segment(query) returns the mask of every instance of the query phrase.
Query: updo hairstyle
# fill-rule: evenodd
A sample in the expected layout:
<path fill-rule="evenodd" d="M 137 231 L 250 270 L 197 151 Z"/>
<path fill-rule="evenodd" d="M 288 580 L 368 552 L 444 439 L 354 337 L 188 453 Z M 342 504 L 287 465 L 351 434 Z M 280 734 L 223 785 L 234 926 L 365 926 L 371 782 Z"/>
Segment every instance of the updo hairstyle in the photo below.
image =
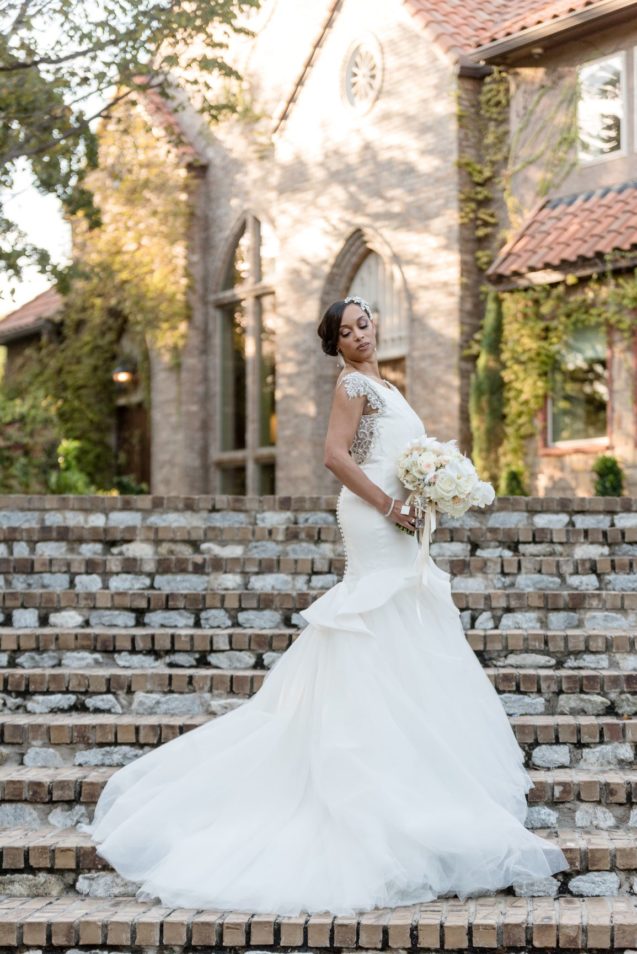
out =
<path fill-rule="evenodd" d="M 330 305 L 325 312 L 318 327 L 317 332 L 322 342 L 322 349 L 328 356 L 336 356 L 338 352 L 339 331 L 343 314 L 347 305 L 354 303 L 359 304 L 371 321 L 372 319 L 371 309 L 365 300 L 357 296 L 350 296 L 342 300 L 338 300 Z"/>

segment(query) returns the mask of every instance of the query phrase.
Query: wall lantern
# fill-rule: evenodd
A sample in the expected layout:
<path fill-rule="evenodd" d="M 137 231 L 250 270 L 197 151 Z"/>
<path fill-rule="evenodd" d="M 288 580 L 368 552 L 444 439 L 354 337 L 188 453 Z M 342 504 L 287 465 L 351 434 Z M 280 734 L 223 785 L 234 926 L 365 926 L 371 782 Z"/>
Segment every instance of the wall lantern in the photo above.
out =
<path fill-rule="evenodd" d="M 112 372 L 112 380 L 118 388 L 126 388 L 131 386 L 134 382 L 136 377 L 137 367 L 136 362 L 131 359 L 121 359 Z"/>

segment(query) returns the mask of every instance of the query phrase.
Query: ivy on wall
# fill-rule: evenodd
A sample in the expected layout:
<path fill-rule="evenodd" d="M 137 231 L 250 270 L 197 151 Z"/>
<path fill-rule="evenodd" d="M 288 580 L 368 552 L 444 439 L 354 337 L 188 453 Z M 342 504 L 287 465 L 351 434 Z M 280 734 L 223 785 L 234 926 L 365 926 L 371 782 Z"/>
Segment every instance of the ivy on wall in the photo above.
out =
<path fill-rule="evenodd" d="M 637 274 L 618 254 L 607 257 L 599 272 L 584 280 L 568 274 L 560 283 L 499 292 L 485 282 L 480 289 L 487 303 L 481 325 L 464 353 L 476 357 L 476 368 L 472 377 L 469 408 L 475 464 L 482 476 L 494 483 L 499 494 L 528 493 L 528 440 L 536 435 L 536 419 L 546 397 L 551 374 L 572 331 L 582 325 L 610 324 L 628 336 L 633 332 L 637 310 Z M 518 202 L 513 185 L 516 176 L 528 169 L 534 192 L 530 206 L 560 186 L 576 161 L 578 89 L 576 71 L 570 68 L 547 73 L 543 70 L 521 71 L 528 87 L 512 131 L 510 123 L 512 77 L 505 68 L 496 67 L 482 81 L 476 117 L 461 108 L 457 111 L 459 125 L 473 123 L 465 139 L 476 144 L 473 155 L 460 155 L 458 162 L 469 183 L 460 194 L 460 220 L 474 231 L 476 266 L 484 273 L 508 234 L 500 226 L 499 213 L 504 213 L 509 228 L 517 230 L 526 214 Z"/>
<path fill-rule="evenodd" d="M 534 286 L 501 293 L 503 320 L 501 359 L 504 390 L 503 413 L 503 437 L 499 452 L 500 482 L 499 493 L 510 493 L 512 475 L 518 475 L 526 493 L 528 466 L 525 453 L 525 442 L 536 435 L 536 417 L 546 398 L 551 374 L 558 362 L 564 344 L 575 329 L 584 326 L 612 326 L 628 338 L 634 332 L 637 297 L 637 271 L 618 276 L 608 272 L 581 281 L 572 275 L 558 284 Z"/>
<path fill-rule="evenodd" d="M 489 293 L 482 329 L 481 346 L 477 358 L 475 372 L 471 381 L 469 400 L 469 411 L 472 421 L 479 422 L 481 426 L 474 428 L 472 455 L 474 464 L 483 477 L 496 485 L 500 468 L 499 450 L 503 437 L 503 411 L 504 385 L 502 373 L 502 302 L 498 293 L 493 291 Z"/>
<path fill-rule="evenodd" d="M 478 103 L 477 115 L 459 107 L 457 114 L 459 125 L 466 127 L 470 124 L 470 137 L 479 147 L 470 153 L 461 153 L 456 163 L 466 174 L 466 185 L 460 190 L 460 222 L 472 228 L 476 242 L 475 261 L 481 270 L 486 270 L 493 258 L 498 223 L 497 202 L 502 190 L 503 166 L 509 154 L 509 76 L 505 70 L 497 67 L 482 80 Z"/>

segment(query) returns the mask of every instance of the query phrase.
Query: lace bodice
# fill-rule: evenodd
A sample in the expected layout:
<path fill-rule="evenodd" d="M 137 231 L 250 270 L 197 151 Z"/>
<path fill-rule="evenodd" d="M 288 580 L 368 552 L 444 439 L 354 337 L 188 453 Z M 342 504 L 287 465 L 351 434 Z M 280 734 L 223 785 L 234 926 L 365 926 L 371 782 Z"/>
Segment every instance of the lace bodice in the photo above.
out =
<path fill-rule="evenodd" d="M 362 464 L 368 460 L 379 432 L 379 414 L 385 408 L 386 402 L 379 392 L 380 388 L 387 390 L 382 383 L 378 391 L 370 381 L 369 377 L 359 372 L 355 371 L 346 374 L 338 384 L 343 386 L 349 398 L 365 396 L 365 403 L 362 415 L 352 444 L 350 448 L 350 454 L 357 464 Z"/>

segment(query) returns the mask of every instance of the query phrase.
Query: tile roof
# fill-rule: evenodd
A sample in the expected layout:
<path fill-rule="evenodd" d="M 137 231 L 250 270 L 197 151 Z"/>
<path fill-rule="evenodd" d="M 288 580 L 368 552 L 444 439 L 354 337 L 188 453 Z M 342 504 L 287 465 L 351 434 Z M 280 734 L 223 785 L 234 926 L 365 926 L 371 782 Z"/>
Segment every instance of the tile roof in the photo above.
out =
<path fill-rule="evenodd" d="M 49 288 L 0 320 L 0 344 L 10 340 L 28 336 L 39 332 L 45 319 L 52 317 L 61 309 L 63 299 L 54 288 Z"/>
<path fill-rule="evenodd" d="M 164 129 L 176 148 L 181 161 L 186 165 L 205 165 L 205 159 L 200 153 L 193 142 L 188 139 L 185 132 L 170 105 L 160 94 L 156 89 L 143 90 L 143 95 L 139 97 L 139 105 L 146 114 L 149 121 L 157 124 L 160 128 Z"/>
<path fill-rule="evenodd" d="M 490 42 L 520 33 L 533 27 L 599 4 L 600 0 L 521 0 L 403 0 L 407 8 L 423 26 L 427 27 L 437 43 L 450 53 L 456 55 L 467 54 Z"/>
<path fill-rule="evenodd" d="M 546 200 L 538 206 L 515 236 L 504 246 L 486 273 L 488 279 L 495 282 L 502 279 L 524 276 L 530 272 L 546 270 L 573 271 L 588 269 L 608 253 L 637 250 L 637 178 L 620 184 Z"/>

